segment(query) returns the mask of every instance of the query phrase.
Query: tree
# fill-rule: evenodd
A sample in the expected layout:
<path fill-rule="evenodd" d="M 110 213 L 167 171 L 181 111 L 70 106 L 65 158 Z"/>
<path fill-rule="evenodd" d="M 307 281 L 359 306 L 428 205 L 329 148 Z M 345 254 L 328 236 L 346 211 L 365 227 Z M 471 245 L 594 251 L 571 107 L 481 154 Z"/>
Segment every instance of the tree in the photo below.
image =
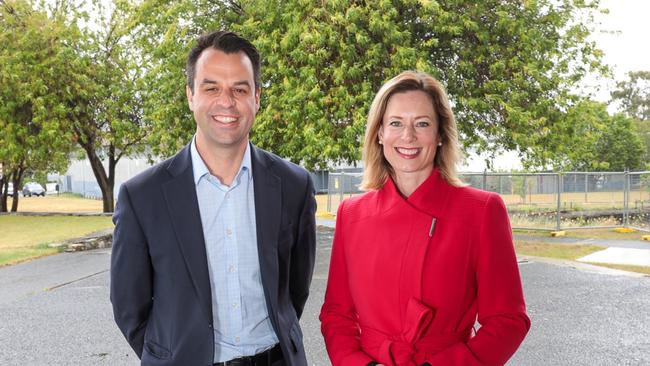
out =
<path fill-rule="evenodd" d="M 634 126 L 635 126 L 638 138 L 640 139 L 642 144 L 645 148 L 645 152 L 642 158 L 646 165 L 646 169 L 650 169 L 650 121 L 646 120 L 647 121 L 634 120 Z"/>
<path fill-rule="evenodd" d="M 635 119 L 635 125 L 637 134 L 645 147 L 645 153 L 642 160 L 648 165 L 650 165 L 650 71 L 636 71 L 627 73 L 628 79 L 617 83 L 617 89 L 612 94 L 612 101 L 618 105 L 620 111 L 628 117 Z"/>
<path fill-rule="evenodd" d="M 650 71 L 634 71 L 627 74 L 627 80 L 617 82 L 617 89 L 611 93 L 612 101 L 616 102 L 620 104 L 619 110 L 624 113 L 628 117 L 643 121 L 650 121 Z"/>
<path fill-rule="evenodd" d="M 605 71 L 600 62 L 601 52 L 588 40 L 590 14 L 598 8 L 598 2 L 541 0 L 535 1 L 493 0 L 478 2 L 404 0 L 400 1 L 265 1 L 251 0 L 214 2 L 185 0 L 170 4 L 154 0 L 145 0 L 139 6 L 138 16 L 134 20 L 140 45 L 148 56 L 151 91 L 147 96 L 145 113 L 154 123 L 154 151 L 167 156 L 190 138 L 195 129 L 185 101 L 183 67 L 187 51 L 199 33 L 226 27 L 251 39 L 263 55 L 263 83 L 262 106 L 251 137 L 259 145 L 310 168 L 323 167 L 338 161 L 354 162 L 360 158 L 360 139 L 364 130 L 366 115 L 374 94 L 385 81 L 405 69 L 419 69 L 433 74 L 447 86 L 457 117 L 463 144 L 480 152 L 516 148 L 528 164 L 540 166 L 549 163 L 558 145 L 550 133 L 571 98 L 569 92 L 589 70 Z"/>
<path fill-rule="evenodd" d="M 76 76 L 75 83 L 80 86 L 81 91 L 74 100 L 68 100 L 67 117 L 70 122 L 74 139 L 85 152 L 102 194 L 104 212 L 112 212 L 114 208 L 114 194 L 115 168 L 122 157 L 143 151 L 144 146 L 142 142 L 148 132 L 142 114 L 141 80 L 139 59 L 131 44 L 125 25 L 128 8 L 119 3 L 114 9 L 96 8 L 94 12 L 99 15 L 97 20 L 100 26 L 98 31 L 86 30 L 77 50 L 78 61 L 72 75 Z"/>
<path fill-rule="evenodd" d="M 29 1 L 0 1 L 0 42 L 3 46 L 0 50 L 0 128 L 3 132 L 0 136 L 0 160 L 3 170 L 3 175 L 0 179 L 0 212 L 7 211 L 7 194 L 8 182 L 12 183 L 15 193 L 19 192 L 25 172 L 63 171 L 67 165 L 69 152 L 74 144 L 70 134 L 66 132 L 62 93 L 52 91 L 65 89 L 66 66 L 73 60 L 64 42 L 74 36 L 74 30 L 64 23 L 48 17 L 44 10 L 35 8 Z M 19 195 L 14 193 L 11 211 L 17 211 Z"/>
<path fill-rule="evenodd" d="M 610 115 L 607 111 L 607 104 L 585 99 L 579 101 L 568 110 L 564 117 L 563 123 L 557 125 L 562 127 L 553 131 L 557 137 L 561 147 L 556 155 L 554 169 L 561 171 L 617 171 L 642 169 L 644 165 L 642 157 L 645 152 L 642 143 L 634 129 L 633 120 L 621 114 Z"/>
<path fill-rule="evenodd" d="M 99 15 L 95 22 L 100 25 L 98 30 L 78 27 L 78 23 L 89 21 L 86 14 L 78 11 L 75 2 L 67 0 L 58 1 L 46 11 L 24 1 L 2 2 L 7 20 L 2 36 L 11 47 L 2 49 L 4 67 L 0 73 L 3 77 L 1 115 L 0 122 L 8 125 L 4 146 L 0 151 L 0 158 L 17 188 L 26 169 L 45 171 L 60 170 L 67 165 L 69 152 L 76 143 L 85 151 L 102 194 L 104 212 L 112 212 L 114 208 L 114 194 L 115 166 L 123 156 L 143 151 L 142 141 L 147 133 L 142 115 L 141 81 L 139 59 L 129 43 L 129 34 L 125 32 L 126 8 L 118 5 L 114 8 L 101 8 L 101 2 L 96 3 L 93 13 Z M 17 196 L 14 196 L 14 211 L 17 205 Z"/>
<path fill-rule="evenodd" d="M 606 169 L 610 171 L 637 170 L 642 170 L 646 167 L 643 158 L 646 152 L 642 143 L 634 128 L 633 120 L 621 114 L 616 114 L 610 118 L 605 129 L 595 145 L 596 157 Z"/>

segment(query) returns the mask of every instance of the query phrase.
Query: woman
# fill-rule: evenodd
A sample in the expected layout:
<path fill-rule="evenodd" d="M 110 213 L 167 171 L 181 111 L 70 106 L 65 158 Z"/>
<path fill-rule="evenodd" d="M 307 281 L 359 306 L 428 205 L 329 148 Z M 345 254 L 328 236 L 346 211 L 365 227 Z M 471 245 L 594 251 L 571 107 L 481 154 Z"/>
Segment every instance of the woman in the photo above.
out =
<path fill-rule="evenodd" d="M 529 327 L 508 217 L 503 202 L 498 195 L 463 186 L 455 170 L 460 154 L 456 124 L 444 90 L 440 83 L 427 74 L 407 71 L 390 80 L 380 89 L 370 109 L 364 144 L 365 169 L 362 187 L 368 193 L 343 201 L 338 211 L 327 289 L 320 317 L 326 345 L 333 365 L 502 365 L 512 356 L 528 331 Z M 477 318 L 481 328 L 473 329 Z"/>

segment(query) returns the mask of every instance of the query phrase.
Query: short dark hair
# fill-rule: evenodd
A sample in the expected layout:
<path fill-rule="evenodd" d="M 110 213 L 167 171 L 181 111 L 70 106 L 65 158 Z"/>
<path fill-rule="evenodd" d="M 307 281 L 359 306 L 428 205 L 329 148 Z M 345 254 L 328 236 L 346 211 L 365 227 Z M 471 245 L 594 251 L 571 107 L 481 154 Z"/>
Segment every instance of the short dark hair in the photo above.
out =
<path fill-rule="evenodd" d="M 259 53 L 255 46 L 249 41 L 232 32 L 224 31 L 216 31 L 211 33 L 202 35 L 198 40 L 197 44 L 193 47 L 188 56 L 186 67 L 187 83 L 191 90 L 194 91 L 194 81 L 197 61 L 204 50 L 210 47 L 228 54 L 240 52 L 244 52 L 251 62 L 253 67 L 255 87 L 260 89 L 260 76 L 261 62 Z"/>

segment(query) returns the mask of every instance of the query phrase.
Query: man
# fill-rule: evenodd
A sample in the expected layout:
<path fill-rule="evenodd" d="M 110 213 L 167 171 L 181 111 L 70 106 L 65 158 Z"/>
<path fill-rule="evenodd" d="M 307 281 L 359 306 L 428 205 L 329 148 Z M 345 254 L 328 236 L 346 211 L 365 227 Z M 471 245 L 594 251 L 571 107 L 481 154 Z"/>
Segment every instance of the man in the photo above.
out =
<path fill-rule="evenodd" d="M 315 251 L 315 203 L 311 179 L 305 170 L 249 144 L 249 133 L 260 104 L 260 57 L 254 45 L 231 32 L 214 32 L 200 38 L 187 59 L 187 99 L 197 125 L 196 134 L 190 143 L 175 156 L 151 168 L 122 185 L 114 218 L 115 228 L 111 268 L 111 299 L 116 322 L 144 365 L 307 365 L 299 321 L 307 297 L 313 271 Z"/>

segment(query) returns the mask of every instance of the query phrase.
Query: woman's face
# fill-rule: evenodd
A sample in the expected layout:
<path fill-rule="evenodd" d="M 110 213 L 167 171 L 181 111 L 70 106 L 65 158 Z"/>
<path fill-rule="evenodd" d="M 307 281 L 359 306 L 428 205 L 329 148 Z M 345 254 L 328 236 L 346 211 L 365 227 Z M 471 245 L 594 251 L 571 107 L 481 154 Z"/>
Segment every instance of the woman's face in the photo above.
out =
<path fill-rule="evenodd" d="M 389 98 L 378 135 L 383 147 L 383 154 L 393 169 L 397 183 L 413 185 L 418 185 L 428 178 L 433 168 L 437 145 L 440 140 L 438 129 L 439 125 L 431 97 L 422 91 L 407 91 L 394 94 Z"/>

